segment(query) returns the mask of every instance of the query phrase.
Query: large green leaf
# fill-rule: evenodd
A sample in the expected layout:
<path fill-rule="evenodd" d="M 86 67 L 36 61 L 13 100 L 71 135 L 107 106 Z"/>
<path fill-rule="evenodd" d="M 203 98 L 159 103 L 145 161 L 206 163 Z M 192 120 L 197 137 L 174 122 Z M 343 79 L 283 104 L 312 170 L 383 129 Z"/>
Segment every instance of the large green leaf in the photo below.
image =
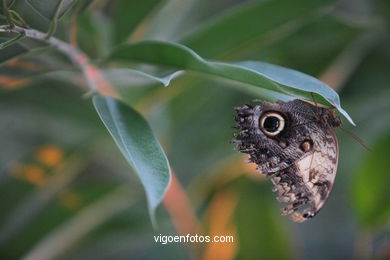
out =
<path fill-rule="evenodd" d="M 138 175 L 145 189 L 149 205 L 149 210 L 153 224 L 154 222 L 154 212 L 156 208 L 162 200 L 164 196 L 170 180 L 170 170 L 167 158 L 161 146 L 153 134 L 151 129 L 142 116 L 130 107 L 125 105 L 116 99 L 100 96 L 93 97 L 93 103 L 97 112 L 126 159 Z"/>
<path fill-rule="evenodd" d="M 257 44 L 271 41 L 274 39 L 280 38 L 304 24 L 309 18 L 319 14 L 319 10 L 329 5 L 334 0 L 303 0 L 298 3 L 290 0 L 271 0 L 269 1 L 264 1 L 247 3 L 231 9 L 211 20 L 207 21 L 182 39 L 182 43 L 204 56 L 209 58 L 227 54 L 227 52 L 248 46 L 255 42 Z"/>
<path fill-rule="evenodd" d="M 75 1 L 76 0 L 26 0 L 29 5 L 42 16 L 48 19 L 49 20 L 58 19 L 64 15 L 72 6 Z"/>
<path fill-rule="evenodd" d="M 114 61 L 136 61 L 150 63 L 156 65 L 166 65 L 181 70 L 191 70 L 200 72 L 247 84 L 255 88 L 259 87 L 270 91 L 282 93 L 290 95 L 290 99 L 299 98 L 310 100 L 314 97 L 316 102 L 331 105 L 335 107 L 353 124 L 354 124 L 348 113 L 341 108 L 339 97 L 337 93 L 325 84 L 315 78 L 300 72 L 274 65 L 261 62 L 251 61 L 236 63 L 229 63 L 210 61 L 204 59 L 190 49 L 180 44 L 154 41 L 147 41 L 129 45 L 125 45 L 115 50 L 108 59 Z M 264 91 L 264 95 L 269 94 Z"/>
<path fill-rule="evenodd" d="M 126 40 L 126 39 L 133 31 L 144 18 L 157 6 L 163 1 L 161 0 L 148 0 L 138 1 L 120 0 L 117 6 L 114 24 L 114 37 L 115 43 L 119 43 Z"/>
<path fill-rule="evenodd" d="M 388 159 L 390 152 L 390 137 L 388 134 L 386 137 L 379 140 L 373 148 L 374 152 L 368 155 L 363 161 L 354 179 L 353 192 L 353 199 L 358 218 L 361 223 L 364 227 L 375 227 L 382 224 L 389 224 L 390 214 L 390 196 L 389 192 L 390 176 L 390 172 L 388 168 Z"/>

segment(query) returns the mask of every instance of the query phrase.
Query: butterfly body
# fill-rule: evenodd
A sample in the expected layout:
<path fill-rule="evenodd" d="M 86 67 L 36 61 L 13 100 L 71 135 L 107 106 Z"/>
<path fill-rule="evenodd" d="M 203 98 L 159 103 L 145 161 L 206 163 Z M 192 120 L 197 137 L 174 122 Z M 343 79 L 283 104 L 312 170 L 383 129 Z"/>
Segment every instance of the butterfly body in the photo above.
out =
<path fill-rule="evenodd" d="M 256 106 L 246 105 L 236 108 L 237 114 L 236 118 L 237 124 L 236 128 L 240 130 L 235 136 L 236 149 L 249 155 L 249 161 L 257 164 L 259 171 L 269 177 L 275 186 L 274 190 L 279 192 L 278 201 L 291 203 L 282 210 L 283 215 L 291 214 L 294 221 L 301 222 L 316 215 L 328 198 L 333 185 L 338 163 L 338 146 L 334 128 L 341 125 L 341 121 L 333 109 L 317 106 L 301 100 L 294 100 L 289 102 L 283 102 L 279 101 L 275 103 L 263 102 Z"/>

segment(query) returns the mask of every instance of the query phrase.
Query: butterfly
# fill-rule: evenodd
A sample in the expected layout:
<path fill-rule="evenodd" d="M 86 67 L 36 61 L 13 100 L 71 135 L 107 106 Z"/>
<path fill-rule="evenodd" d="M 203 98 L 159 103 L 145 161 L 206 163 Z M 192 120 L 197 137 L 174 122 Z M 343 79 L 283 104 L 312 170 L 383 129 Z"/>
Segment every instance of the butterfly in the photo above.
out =
<path fill-rule="evenodd" d="M 278 101 L 274 103 L 264 102 L 254 106 L 248 104 L 235 108 L 237 114 L 235 118 L 237 124 L 235 129 L 240 130 L 234 134 L 234 142 L 238 151 L 249 155 L 249 162 L 257 164 L 257 169 L 268 177 L 274 185 L 274 191 L 278 192 L 278 201 L 290 203 L 282 209 L 282 215 L 291 215 L 292 220 L 296 222 L 302 222 L 315 216 L 324 205 L 330 194 L 335 180 L 338 163 L 338 143 L 334 128 L 341 126 L 341 119 L 337 116 L 335 108 L 328 108 L 306 101 L 296 99 L 288 102 Z"/>

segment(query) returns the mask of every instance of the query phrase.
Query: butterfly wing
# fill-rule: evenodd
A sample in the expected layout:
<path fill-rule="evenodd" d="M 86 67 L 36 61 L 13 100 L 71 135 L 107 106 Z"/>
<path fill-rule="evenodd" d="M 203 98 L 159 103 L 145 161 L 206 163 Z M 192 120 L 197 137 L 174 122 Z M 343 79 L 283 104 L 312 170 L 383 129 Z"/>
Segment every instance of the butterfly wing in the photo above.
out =
<path fill-rule="evenodd" d="M 279 173 L 271 178 L 276 186 L 276 188 L 279 192 L 279 200 L 285 202 L 292 202 L 282 210 L 284 215 L 292 214 L 291 217 L 295 222 L 302 222 L 315 216 L 323 206 L 331 192 L 336 175 L 338 163 L 338 144 L 336 136 L 333 129 L 329 128 L 322 134 L 316 134 L 312 139 L 314 143 L 312 151 L 309 152 L 300 159 L 296 161 L 295 165 L 286 170 Z"/>
<path fill-rule="evenodd" d="M 323 206 L 332 189 L 337 169 L 338 159 L 338 146 L 334 128 L 342 123 L 333 109 L 319 107 L 300 100 L 294 100 L 287 102 L 278 102 L 274 103 L 264 102 L 256 106 L 245 105 L 236 109 L 237 114 L 236 118 L 237 124 L 236 129 L 241 131 L 235 135 L 236 150 L 249 154 L 249 161 L 256 163 L 260 172 L 268 176 L 275 185 L 274 190 L 279 192 L 278 201 L 292 203 L 282 209 L 284 215 L 292 214 L 293 221 L 301 222 L 316 215 Z M 285 128 L 276 135 L 267 135 L 261 127 L 261 118 L 270 113 L 276 113 L 285 119 Z"/>

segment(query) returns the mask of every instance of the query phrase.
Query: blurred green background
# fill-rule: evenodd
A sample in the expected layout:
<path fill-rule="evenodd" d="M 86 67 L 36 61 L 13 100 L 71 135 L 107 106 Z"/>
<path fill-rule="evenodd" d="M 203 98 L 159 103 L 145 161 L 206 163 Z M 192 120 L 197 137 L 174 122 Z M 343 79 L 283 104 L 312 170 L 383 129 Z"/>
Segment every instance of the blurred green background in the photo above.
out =
<path fill-rule="evenodd" d="M 207 59 L 226 61 L 260 60 L 295 69 L 319 78 L 339 92 L 342 104 L 356 122 L 356 128 L 345 122 L 345 127 L 363 139 L 373 151 L 369 152 L 343 131 L 337 131 L 340 146 L 339 167 L 333 192 L 322 211 L 313 219 L 301 224 L 291 222 L 289 218 L 280 216 L 280 205 L 271 191 L 272 184 L 254 172 L 229 142 L 232 138 L 234 107 L 251 101 L 256 97 L 237 88 L 226 88 L 236 83 L 192 72 L 179 77 L 167 88 L 154 84 L 139 83 L 134 78 L 121 74 L 110 79 L 116 86 L 126 90 L 122 94 L 125 100 L 146 117 L 164 148 L 177 178 L 184 188 L 203 234 L 234 234 L 235 244 L 189 244 L 171 243 L 164 245 L 154 242 L 154 235 L 175 235 L 178 220 L 163 205 L 158 209 L 157 220 L 160 229 L 154 230 L 150 222 L 144 192 L 138 179 L 131 171 L 95 112 L 89 98 L 82 97 L 86 91 L 81 74 L 65 57 L 39 43 L 25 40 L 0 51 L 0 230 L 0 259 L 209 259 L 390 259 L 390 120 L 390 2 L 385 0 L 352 0 L 346 1 L 312 0 L 293 1 L 283 0 L 254 1 L 244 0 L 160 0 L 112 1 L 97 0 L 93 1 L 67 1 L 72 7 L 61 19 L 55 36 L 77 44 L 106 72 L 106 68 L 117 68 L 118 64 L 105 64 L 102 60 L 120 43 L 151 39 L 183 43 Z M 13 7 L 32 28 L 47 32 L 51 18 L 41 16 L 32 6 L 31 1 L 15 1 Z M 126 66 L 157 75 L 165 75 L 170 69 L 133 62 Z M 6 35 L 0 35 L 0 41 L 6 40 Z"/>

